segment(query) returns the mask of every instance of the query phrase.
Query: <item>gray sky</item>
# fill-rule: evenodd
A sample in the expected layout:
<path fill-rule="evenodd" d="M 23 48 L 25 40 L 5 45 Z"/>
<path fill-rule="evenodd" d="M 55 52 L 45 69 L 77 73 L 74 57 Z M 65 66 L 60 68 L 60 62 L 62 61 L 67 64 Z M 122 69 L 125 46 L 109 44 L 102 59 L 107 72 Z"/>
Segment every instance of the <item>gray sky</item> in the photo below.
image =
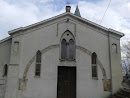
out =
<path fill-rule="evenodd" d="M 26 26 L 40 21 L 57 15 L 62 13 L 65 12 L 65 7 L 67 2 L 70 3 L 71 7 L 72 7 L 71 12 L 73 13 L 75 9 L 77 4 L 79 5 L 79 9 L 82 17 L 99 24 L 101 20 L 109 2 L 109 0 L 0 0 L 0 40 L 8 36 L 8 31 L 15 29 L 19 27 Z M 130 0 L 111 0 L 111 3 L 101 24 L 102 25 L 108 28 L 111 28 L 120 32 L 125 33 L 125 38 L 124 36 L 121 40 L 123 41 L 128 40 L 130 39 Z"/>

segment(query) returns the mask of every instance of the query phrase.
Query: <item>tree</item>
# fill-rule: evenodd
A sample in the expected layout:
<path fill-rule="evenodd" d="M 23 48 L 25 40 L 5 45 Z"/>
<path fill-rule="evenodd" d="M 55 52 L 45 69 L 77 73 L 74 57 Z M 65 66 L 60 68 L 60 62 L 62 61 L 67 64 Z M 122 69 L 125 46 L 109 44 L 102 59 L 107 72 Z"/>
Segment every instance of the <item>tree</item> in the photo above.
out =
<path fill-rule="evenodd" d="M 122 68 L 123 70 L 122 71 L 125 78 L 128 82 L 129 84 L 130 80 L 130 41 L 125 42 L 127 43 L 123 43 L 121 49 L 122 47 L 122 56 L 123 54 L 122 59 Z M 129 85 L 130 87 L 130 84 Z"/>

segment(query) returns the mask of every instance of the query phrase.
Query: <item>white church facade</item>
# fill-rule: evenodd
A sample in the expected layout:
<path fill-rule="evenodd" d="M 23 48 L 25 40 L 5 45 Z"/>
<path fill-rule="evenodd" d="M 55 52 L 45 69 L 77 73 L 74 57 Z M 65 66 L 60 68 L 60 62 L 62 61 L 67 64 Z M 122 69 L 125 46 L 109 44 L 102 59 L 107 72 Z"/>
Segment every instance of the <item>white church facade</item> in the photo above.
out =
<path fill-rule="evenodd" d="M 0 41 L 0 98 L 105 98 L 110 95 L 115 93 L 121 88 L 122 76 L 121 58 L 120 47 L 120 39 L 124 34 L 114 30 L 106 28 L 90 21 L 81 17 L 78 11 L 74 14 L 70 12 L 70 6 L 66 6 L 66 12 L 57 16 L 48 19 L 25 27 L 21 27 L 17 29 L 8 32 L 10 36 Z"/>

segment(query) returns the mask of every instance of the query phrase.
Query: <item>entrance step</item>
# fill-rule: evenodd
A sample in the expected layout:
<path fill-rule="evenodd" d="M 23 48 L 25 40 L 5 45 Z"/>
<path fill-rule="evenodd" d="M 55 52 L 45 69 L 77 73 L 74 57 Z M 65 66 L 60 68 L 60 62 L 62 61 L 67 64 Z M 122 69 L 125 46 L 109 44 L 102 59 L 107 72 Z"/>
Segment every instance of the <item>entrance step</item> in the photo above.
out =
<path fill-rule="evenodd" d="M 124 89 L 121 90 L 115 94 L 108 97 L 106 98 L 130 98 L 130 91 L 126 90 L 122 90 Z"/>

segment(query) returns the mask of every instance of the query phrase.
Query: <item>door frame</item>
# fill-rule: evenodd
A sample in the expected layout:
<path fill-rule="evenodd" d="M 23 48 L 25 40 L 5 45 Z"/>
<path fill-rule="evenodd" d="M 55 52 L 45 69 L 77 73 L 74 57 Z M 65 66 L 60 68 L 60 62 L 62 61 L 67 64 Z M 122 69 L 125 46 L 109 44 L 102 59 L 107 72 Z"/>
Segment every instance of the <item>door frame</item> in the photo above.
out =
<path fill-rule="evenodd" d="M 76 77 L 75 81 L 75 85 L 76 83 L 75 88 L 75 94 L 76 98 L 77 98 L 77 67 L 75 66 L 57 66 L 57 97 L 55 98 L 58 98 L 58 75 L 59 67 L 68 67 L 75 68 L 75 76 L 76 74 L 75 79 Z"/>

